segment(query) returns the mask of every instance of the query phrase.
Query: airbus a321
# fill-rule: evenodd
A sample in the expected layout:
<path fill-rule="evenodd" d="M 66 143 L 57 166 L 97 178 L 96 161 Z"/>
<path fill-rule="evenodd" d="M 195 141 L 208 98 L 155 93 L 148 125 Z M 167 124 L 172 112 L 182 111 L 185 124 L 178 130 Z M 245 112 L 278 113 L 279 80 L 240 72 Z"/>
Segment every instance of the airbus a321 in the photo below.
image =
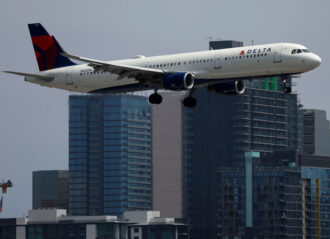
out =
<path fill-rule="evenodd" d="M 286 94 L 291 92 L 291 88 L 285 80 L 291 75 L 295 75 L 309 71 L 319 66 L 321 62 L 320 57 L 310 51 L 305 47 L 299 44 L 287 43 L 280 43 L 250 46 L 226 49 L 148 57 L 142 56 L 137 56 L 130 59 L 111 61 L 104 61 L 86 58 L 70 54 L 63 50 L 55 38 L 48 33 L 40 23 L 28 24 L 34 49 L 40 72 L 34 74 L 12 71 L 4 72 L 24 76 L 26 81 L 44 86 L 57 88 L 71 91 L 97 94 L 120 93 L 152 89 L 155 92 L 148 97 L 151 104 L 159 104 L 163 101 L 161 95 L 156 92 L 160 89 L 179 91 L 185 90 L 191 92 L 183 101 L 184 106 L 193 107 L 198 103 L 192 95 L 195 88 L 206 87 L 211 91 L 227 94 L 243 94 L 245 90 L 244 80 L 263 78 L 267 76 L 279 76 L 283 81 L 283 90 Z M 81 61 L 85 64 L 76 64 L 71 59 Z"/>

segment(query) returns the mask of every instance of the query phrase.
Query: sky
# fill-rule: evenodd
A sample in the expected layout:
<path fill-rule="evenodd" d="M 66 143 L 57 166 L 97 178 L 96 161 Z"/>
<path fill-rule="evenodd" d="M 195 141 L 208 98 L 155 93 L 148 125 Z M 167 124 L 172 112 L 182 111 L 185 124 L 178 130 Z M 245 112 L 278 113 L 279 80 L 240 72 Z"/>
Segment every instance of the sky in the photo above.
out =
<path fill-rule="evenodd" d="M 329 118 L 330 106 L 329 87 L 330 25 L 330 0 L 276 0 L 240 0 L 233 1 L 223 0 L 134 0 L 98 0 L 94 1 L 76 0 L 58 0 L 54 1 L 42 0 L 12 0 L 2 1 L 0 11 L 0 71 L 9 70 L 34 73 L 38 70 L 27 26 L 28 23 L 40 22 L 59 42 L 66 51 L 76 55 L 103 60 L 112 60 L 129 58 L 136 55 L 148 56 L 195 51 L 208 50 L 208 39 L 221 40 L 243 40 L 244 45 L 269 43 L 282 42 L 291 42 L 303 44 L 322 58 L 322 65 L 315 70 L 304 74 L 296 80 L 297 86 L 293 89 L 298 94 L 305 108 L 326 109 Z M 4 196 L 3 211 L 0 218 L 21 217 L 32 207 L 32 171 L 39 170 L 68 169 L 68 92 L 61 90 L 43 87 L 25 82 L 22 77 L 0 73 L 0 180 L 11 179 L 14 185 Z"/>

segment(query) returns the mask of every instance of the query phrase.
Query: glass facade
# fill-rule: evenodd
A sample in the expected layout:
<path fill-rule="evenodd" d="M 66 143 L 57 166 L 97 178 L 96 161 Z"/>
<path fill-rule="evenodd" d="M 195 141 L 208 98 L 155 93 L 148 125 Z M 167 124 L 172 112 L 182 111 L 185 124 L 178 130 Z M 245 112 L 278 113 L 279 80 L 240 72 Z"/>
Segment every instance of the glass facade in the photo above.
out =
<path fill-rule="evenodd" d="M 68 195 L 69 174 L 68 170 L 44 170 L 40 171 L 33 171 L 33 209 L 46 208 L 53 208 L 68 209 L 69 200 Z"/>
<path fill-rule="evenodd" d="M 71 215 L 97 215 L 104 214 L 121 216 L 124 211 L 139 210 L 148 210 L 152 208 L 152 199 L 151 184 L 152 180 L 151 163 L 152 156 L 151 147 L 151 110 L 147 98 L 129 95 L 107 95 L 97 96 L 70 96 L 69 137 L 69 195 L 70 201 L 69 210 Z"/>
<path fill-rule="evenodd" d="M 217 238 L 241 238 L 247 236 L 247 228 L 253 228 L 253 238 L 302 238 L 303 233 L 301 180 L 299 168 L 281 167 L 267 167 L 261 166 L 257 158 L 250 162 L 252 167 L 241 167 L 219 168 L 218 173 L 218 177 L 219 185 L 217 191 Z M 250 181 L 248 175 L 253 175 Z"/>
<path fill-rule="evenodd" d="M 306 227 L 305 231 L 307 238 L 330 238 L 330 168 L 323 168 L 305 167 L 301 167 L 301 174 L 303 186 L 303 194 L 304 220 Z"/>
<path fill-rule="evenodd" d="M 298 140 L 301 136 L 302 130 L 298 123 L 301 119 L 298 115 L 297 95 L 282 93 L 283 83 L 278 77 L 273 77 L 262 80 L 253 80 L 246 84 L 246 92 L 242 95 L 232 96 L 208 92 L 207 89 L 198 89 L 194 94 L 199 104 L 194 108 L 183 108 L 183 175 L 184 179 L 183 194 L 183 214 L 190 222 L 190 237 L 195 238 L 216 238 L 215 226 L 217 206 L 216 204 L 217 172 L 218 167 L 244 167 L 245 152 L 255 151 L 263 153 L 272 153 L 276 151 L 284 151 L 288 150 L 297 151 L 301 145 Z M 292 83 L 289 78 L 288 84 Z"/>
<path fill-rule="evenodd" d="M 304 148 L 304 152 L 310 154 L 314 154 L 324 156 L 330 156 L 330 146 L 329 148 L 330 140 L 330 124 L 326 117 L 326 111 L 322 110 L 312 109 L 304 109 L 303 113 L 304 121 L 304 140 L 303 144 Z"/>

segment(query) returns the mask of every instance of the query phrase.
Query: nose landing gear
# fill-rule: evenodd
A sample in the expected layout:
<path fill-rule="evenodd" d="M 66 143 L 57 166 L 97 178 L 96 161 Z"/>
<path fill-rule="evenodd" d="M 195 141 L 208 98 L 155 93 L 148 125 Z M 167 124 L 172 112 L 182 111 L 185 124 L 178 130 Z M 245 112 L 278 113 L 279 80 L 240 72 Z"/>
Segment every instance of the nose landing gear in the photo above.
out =
<path fill-rule="evenodd" d="M 287 82 L 288 77 L 281 77 L 281 79 L 283 83 L 283 93 L 287 93 L 287 94 L 292 92 L 291 84 L 290 86 Z"/>

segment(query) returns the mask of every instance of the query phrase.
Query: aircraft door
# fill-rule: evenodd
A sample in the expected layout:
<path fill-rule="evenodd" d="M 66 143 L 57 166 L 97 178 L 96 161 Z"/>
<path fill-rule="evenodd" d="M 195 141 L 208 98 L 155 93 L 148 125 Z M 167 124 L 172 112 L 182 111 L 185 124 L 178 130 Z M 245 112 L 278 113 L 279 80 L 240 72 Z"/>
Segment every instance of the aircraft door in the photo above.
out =
<path fill-rule="evenodd" d="M 273 61 L 274 63 L 278 63 L 282 62 L 281 54 L 281 50 L 283 49 L 280 48 L 275 48 L 275 49 L 273 57 Z"/>
<path fill-rule="evenodd" d="M 216 56 L 214 59 L 214 69 L 221 69 L 222 67 L 221 61 L 221 57 L 220 56 Z"/>

